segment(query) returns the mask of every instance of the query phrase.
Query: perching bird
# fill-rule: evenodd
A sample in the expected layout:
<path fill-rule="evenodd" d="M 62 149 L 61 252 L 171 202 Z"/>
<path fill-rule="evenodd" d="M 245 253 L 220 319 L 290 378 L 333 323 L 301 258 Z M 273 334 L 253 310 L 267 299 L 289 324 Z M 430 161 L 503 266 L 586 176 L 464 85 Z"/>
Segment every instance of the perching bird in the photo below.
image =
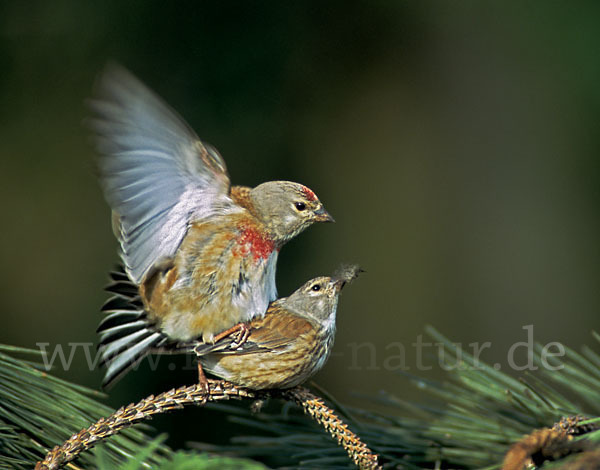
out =
<path fill-rule="evenodd" d="M 253 389 L 289 388 L 304 382 L 322 368 L 329 356 L 334 342 L 336 314 L 339 295 L 345 284 L 355 278 L 361 270 L 358 266 L 349 266 L 333 277 L 320 277 L 310 280 L 288 297 L 279 299 L 271 303 L 265 316 L 250 321 L 247 338 L 240 346 L 236 333 L 222 339 L 213 344 L 199 344 L 192 349 L 197 355 L 204 369 L 214 375 L 240 386 Z"/>
<path fill-rule="evenodd" d="M 300 184 L 284 181 L 266 182 L 254 188 L 231 186 L 224 161 L 215 149 L 202 142 L 182 119 L 139 81 L 123 68 L 112 64 L 100 75 L 91 107 L 94 114 L 89 121 L 97 144 L 99 177 L 107 200 L 114 214 L 114 226 L 127 276 L 133 281 L 130 293 L 140 298 L 136 315 L 116 308 L 101 326 L 101 359 L 109 366 L 103 384 L 108 385 L 151 349 L 161 347 L 167 342 L 197 339 L 212 342 L 231 329 L 244 328 L 243 323 L 264 315 L 269 303 L 277 298 L 275 279 L 276 262 L 280 247 L 315 222 L 334 221 L 312 190 Z"/>
<path fill-rule="evenodd" d="M 292 387 L 303 382 L 323 367 L 330 353 L 334 341 L 336 313 L 339 295 L 345 284 L 355 279 L 361 270 L 354 264 L 340 270 L 332 277 L 321 277 L 310 280 L 288 297 L 279 299 L 271 303 L 264 317 L 255 317 L 249 324 L 246 332 L 232 332 L 213 344 L 196 341 L 175 342 L 146 322 L 143 312 L 143 305 L 135 286 L 123 271 L 111 272 L 112 283 L 106 289 L 116 295 L 106 303 L 103 309 L 108 315 L 99 328 L 102 347 L 120 349 L 125 346 L 129 328 L 143 328 L 159 335 L 158 346 L 146 348 L 137 360 L 149 353 L 163 354 L 186 353 L 196 353 L 199 361 L 199 383 L 205 380 L 203 368 L 216 376 L 245 387 L 256 389 Z M 111 359 L 104 359 L 111 371 Z M 239 337 L 246 333 L 247 337 L 241 342 Z"/>

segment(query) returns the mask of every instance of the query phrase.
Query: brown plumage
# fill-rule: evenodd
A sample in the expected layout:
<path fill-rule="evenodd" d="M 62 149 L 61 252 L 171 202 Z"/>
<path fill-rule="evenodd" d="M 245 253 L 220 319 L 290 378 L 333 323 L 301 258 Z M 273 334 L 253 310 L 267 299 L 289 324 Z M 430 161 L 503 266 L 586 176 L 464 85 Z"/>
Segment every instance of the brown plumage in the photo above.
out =
<path fill-rule="evenodd" d="M 211 343 L 224 331 L 265 314 L 269 304 L 277 298 L 275 276 L 278 253 L 284 244 L 314 223 L 333 221 L 313 191 L 300 184 L 287 181 L 270 181 L 251 188 L 231 185 L 224 160 L 215 149 L 203 142 L 179 116 L 126 70 L 113 64 L 100 76 L 91 105 L 94 117 L 88 121 L 93 130 L 99 156 L 97 162 L 99 177 L 107 200 L 114 213 L 113 228 L 119 241 L 125 272 L 137 289 L 136 310 L 123 309 L 119 302 L 106 309 L 109 321 L 101 323 L 101 359 L 108 368 L 103 384 L 109 385 L 143 356 L 169 342 L 183 342 L 200 339 Z"/>
<path fill-rule="evenodd" d="M 334 339 L 336 311 L 340 291 L 346 283 L 355 278 L 360 269 L 355 266 L 343 270 L 340 277 L 320 277 L 310 280 L 287 298 L 281 298 L 271 304 L 265 316 L 251 321 L 249 325 L 249 333 L 244 343 L 238 346 L 237 333 L 222 339 L 213 344 L 197 344 L 193 349 L 204 369 L 214 375 L 241 386 L 254 389 L 288 388 L 302 383 L 323 367 L 330 354 Z"/>

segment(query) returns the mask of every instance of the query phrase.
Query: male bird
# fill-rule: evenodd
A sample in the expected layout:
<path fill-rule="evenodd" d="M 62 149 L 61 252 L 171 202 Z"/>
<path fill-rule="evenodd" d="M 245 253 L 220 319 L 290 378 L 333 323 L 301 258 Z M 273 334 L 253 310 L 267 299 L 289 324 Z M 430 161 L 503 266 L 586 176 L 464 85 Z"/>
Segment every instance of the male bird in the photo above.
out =
<path fill-rule="evenodd" d="M 250 322 L 248 336 L 244 343 L 239 345 L 235 334 L 224 338 L 213 344 L 198 344 L 192 350 L 196 353 L 203 368 L 212 374 L 240 386 L 254 389 L 287 388 L 301 384 L 323 367 L 329 356 L 334 342 L 336 313 L 339 295 L 345 284 L 355 278 L 361 270 L 356 266 L 350 266 L 334 277 L 320 277 L 310 280 L 288 297 L 279 299 L 271 303 L 264 317 L 254 319 Z"/>
<path fill-rule="evenodd" d="M 266 182 L 254 188 L 231 186 L 224 161 L 215 149 L 202 142 L 182 119 L 139 81 L 123 68 L 112 64 L 99 78 L 96 94 L 90 105 L 95 115 L 90 121 L 100 155 L 98 162 L 99 175 L 105 196 L 114 214 L 114 229 L 120 243 L 121 255 L 127 275 L 135 285 L 131 293 L 139 297 L 139 308 L 136 316 L 117 307 L 101 326 L 102 338 L 119 336 L 119 340 L 101 347 L 102 360 L 109 365 L 104 385 L 108 385 L 151 349 L 160 347 L 167 341 L 187 341 L 198 338 L 211 343 L 231 329 L 242 328 L 243 323 L 264 315 L 269 303 L 277 298 L 275 272 L 278 252 L 285 243 L 315 222 L 334 221 L 312 190 L 300 184 L 284 181 Z"/>

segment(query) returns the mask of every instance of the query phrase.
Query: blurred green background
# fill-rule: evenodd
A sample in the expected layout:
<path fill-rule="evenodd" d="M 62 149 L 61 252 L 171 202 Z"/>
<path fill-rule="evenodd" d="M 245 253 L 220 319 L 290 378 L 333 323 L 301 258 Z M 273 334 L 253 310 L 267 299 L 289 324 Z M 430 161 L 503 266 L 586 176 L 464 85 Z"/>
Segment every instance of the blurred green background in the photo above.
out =
<path fill-rule="evenodd" d="M 311 277 L 332 272 L 340 262 L 358 262 L 368 271 L 344 292 L 339 310 L 335 355 L 315 380 L 343 402 L 358 403 L 355 392 L 370 394 L 386 388 L 412 399 L 419 396 L 394 369 L 399 349 L 404 346 L 406 372 L 419 374 L 413 345 L 428 323 L 461 344 L 492 342 L 482 358 L 505 366 L 509 346 L 527 338 L 523 325 L 534 325 L 535 341 L 561 341 L 576 348 L 589 340 L 599 314 L 600 170 L 600 2 L 430 2 L 416 1 L 184 2 L 128 1 L 90 2 L 0 1 L 0 189 L 3 201 L 1 257 L 0 342 L 32 347 L 41 342 L 64 345 L 95 342 L 107 272 L 118 260 L 107 208 L 93 173 L 93 152 L 82 123 L 94 77 L 109 59 L 127 66 L 185 117 L 200 137 L 216 146 L 225 158 L 233 183 L 251 185 L 274 179 L 296 180 L 313 188 L 338 223 L 313 227 L 282 250 L 278 267 L 278 290 L 285 296 Z M 117 406 L 195 379 L 194 370 L 169 370 L 170 358 L 153 373 L 146 364 L 126 377 L 110 393 L 109 403 Z M 220 419 L 215 411 L 191 410 L 154 421 L 159 429 L 171 429 L 173 440 L 220 439 L 203 422 Z M 103 372 L 89 369 L 81 348 L 67 371 L 55 367 L 55 374 L 97 389 Z M 441 372 L 430 357 L 430 376 Z M 190 414 L 199 426 L 189 430 Z"/>

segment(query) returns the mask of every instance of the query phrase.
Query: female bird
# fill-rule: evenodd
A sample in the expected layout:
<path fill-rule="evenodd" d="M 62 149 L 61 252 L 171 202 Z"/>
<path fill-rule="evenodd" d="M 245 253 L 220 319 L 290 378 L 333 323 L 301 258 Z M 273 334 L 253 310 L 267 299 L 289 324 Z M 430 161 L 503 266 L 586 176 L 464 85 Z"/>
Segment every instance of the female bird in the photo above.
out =
<path fill-rule="evenodd" d="M 279 299 L 270 305 L 265 316 L 250 321 L 247 339 L 240 345 L 236 334 L 220 339 L 216 344 L 199 344 L 192 348 L 198 357 L 203 369 L 218 377 L 243 387 L 254 389 L 288 388 L 301 384 L 323 367 L 332 349 L 335 332 L 336 311 L 340 292 L 344 285 L 356 277 L 360 270 L 357 266 L 349 266 L 334 277 L 320 277 L 310 280 L 288 297 Z"/>
<path fill-rule="evenodd" d="M 212 343 L 231 330 L 244 329 L 244 323 L 264 315 L 269 303 L 277 298 L 275 282 L 276 262 L 280 247 L 315 222 L 334 221 L 312 190 L 300 184 L 284 181 L 266 182 L 254 188 L 231 186 L 224 161 L 215 149 L 202 142 L 182 119 L 132 75 L 121 67 L 111 65 L 100 75 L 95 96 L 90 105 L 95 115 L 90 120 L 99 152 L 98 171 L 105 196 L 114 214 L 113 222 L 127 276 L 134 284 L 134 294 L 140 299 L 135 316 L 128 310 L 115 309 L 101 326 L 103 337 L 120 338 L 101 347 L 102 360 L 109 365 L 104 385 L 108 385 L 150 349 L 160 347 L 166 341 L 187 341 L 198 338 Z"/>

